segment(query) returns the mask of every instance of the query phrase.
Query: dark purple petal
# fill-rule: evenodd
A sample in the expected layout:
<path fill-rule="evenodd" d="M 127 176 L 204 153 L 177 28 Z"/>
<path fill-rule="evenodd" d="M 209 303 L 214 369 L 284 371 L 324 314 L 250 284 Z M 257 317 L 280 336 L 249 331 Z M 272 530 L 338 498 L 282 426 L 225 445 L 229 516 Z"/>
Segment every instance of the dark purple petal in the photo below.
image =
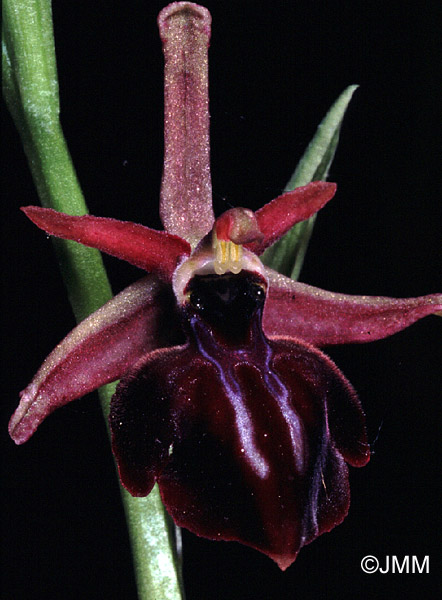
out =
<path fill-rule="evenodd" d="M 210 152 L 208 96 L 208 50 L 210 35 L 211 16 L 206 8 L 187 2 L 178 2 L 168 6 L 159 13 L 158 22 L 165 60 L 164 88 L 165 96 L 164 140 L 165 144 L 164 167 L 161 191 L 160 210 L 161 219 L 166 230 L 187 240 L 194 245 L 211 230 L 214 221 L 210 169 Z"/>
<path fill-rule="evenodd" d="M 349 504 L 348 472 L 344 460 L 360 466 L 370 460 L 363 414 L 353 389 L 334 364 L 319 351 L 303 343 L 282 339 L 268 341 L 256 330 L 250 332 L 251 338 L 230 345 L 215 334 L 218 318 L 215 314 L 212 331 L 197 315 L 188 317 L 196 336 L 185 346 L 159 350 L 150 354 L 121 382 L 112 402 L 110 419 L 114 449 L 123 485 L 134 495 L 146 495 L 157 480 L 165 506 L 177 524 L 207 538 L 240 542 L 267 554 L 284 570 L 294 561 L 300 548 L 342 521 L 347 513 Z"/>
<path fill-rule="evenodd" d="M 173 235 L 130 222 L 125 222 L 103 217 L 95 217 L 90 215 L 78 216 L 67 215 L 48 208 L 31 206 L 22 208 L 23 212 L 39 227 L 51 235 L 65 239 L 69 239 L 100 250 L 130 263 L 149 272 L 153 272 L 167 281 L 171 279 L 180 257 L 188 255 L 190 251 L 190 246 L 185 240 Z"/>
<path fill-rule="evenodd" d="M 31 383 L 21 394 L 21 401 L 10 421 L 9 430 L 11 436 L 18 445 L 27 441 L 42 421 L 57 408 L 125 374 L 140 357 L 150 350 L 169 343 L 173 321 L 173 298 L 169 290 L 153 276 L 148 276 L 127 288 L 82 322 L 55 348 L 42 365 Z"/>
<path fill-rule="evenodd" d="M 398 299 L 378 296 L 359 296 L 330 292 L 292 280 L 270 269 L 265 269 L 269 279 L 269 290 L 264 315 L 263 326 L 267 335 L 287 335 L 303 339 L 318 346 L 356 342 L 369 342 L 384 338 L 398 332 L 424 317 L 433 314 L 442 314 L 442 294 L 432 294 L 415 298 Z"/>
<path fill-rule="evenodd" d="M 245 244 L 248 249 L 259 255 L 263 253 L 266 248 L 270 246 L 283 236 L 293 225 L 310 217 L 323 207 L 328 201 L 332 199 L 336 191 L 336 184 L 327 182 L 317 181 L 283 194 L 265 205 L 255 213 L 259 228 L 263 235 L 263 239 L 249 244 Z"/>

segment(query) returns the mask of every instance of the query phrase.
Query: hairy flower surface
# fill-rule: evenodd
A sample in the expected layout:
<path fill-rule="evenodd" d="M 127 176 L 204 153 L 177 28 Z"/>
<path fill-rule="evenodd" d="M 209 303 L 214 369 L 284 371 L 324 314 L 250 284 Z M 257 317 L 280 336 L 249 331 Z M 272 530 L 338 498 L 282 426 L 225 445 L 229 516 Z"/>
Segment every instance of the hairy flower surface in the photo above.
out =
<path fill-rule="evenodd" d="M 157 481 L 165 506 L 177 524 L 210 539 L 238 541 L 266 553 L 284 570 L 294 561 L 300 548 L 345 519 L 349 505 L 348 465 L 364 466 L 370 457 L 362 409 L 352 386 L 333 362 L 317 348 L 322 345 L 373 341 L 396 333 L 423 317 L 442 310 L 442 293 L 407 299 L 347 295 L 324 291 L 292 280 L 264 266 L 258 257 L 296 223 L 311 217 L 331 199 L 337 190 L 334 183 L 316 182 L 281 195 L 256 212 L 236 207 L 214 219 L 210 181 L 207 52 L 210 35 L 210 15 L 206 9 L 185 1 L 165 7 L 158 19 L 165 57 L 165 159 L 160 210 L 165 231 L 156 231 L 141 225 L 92 216 L 71 216 L 40 207 L 24 207 L 25 214 L 46 233 L 94 247 L 137 266 L 149 273 L 79 324 L 51 353 L 21 397 L 21 402 L 10 421 L 10 435 L 17 444 L 25 443 L 49 413 L 108 382 L 121 379 L 111 405 L 110 420 L 113 448 L 123 485 L 135 496 L 145 496 Z"/>

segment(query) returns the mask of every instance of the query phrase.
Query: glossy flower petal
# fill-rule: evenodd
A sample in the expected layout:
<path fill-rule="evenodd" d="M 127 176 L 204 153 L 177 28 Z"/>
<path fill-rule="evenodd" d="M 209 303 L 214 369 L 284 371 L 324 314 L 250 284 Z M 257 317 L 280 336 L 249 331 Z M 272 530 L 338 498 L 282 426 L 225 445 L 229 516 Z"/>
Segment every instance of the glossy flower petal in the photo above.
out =
<path fill-rule="evenodd" d="M 404 329 L 423 317 L 442 312 L 442 294 L 432 294 L 415 298 L 398 299 L 379 296 L 359 296 L 330 292 L 292 280 L 270 269 L 266 269 L 270 288 L 264 316 L 264 329 L 268 335 L 288 335 L 303 339 L 318 346 L 359 342 L 369 342 L 387 337 Z"/>
<path fill-rule="evenodd" d="M 146 495 L 157 481 L 165 506 L 177 524 L 207 538 L 239 541 L 266 553 L 284 569 L 292 563 L 301 547 L 342 521 L 348 511 L 349 497 L 346 461 L 355 466 L 363 466 L 370 459 L 362 411 L 354 390 L 332 361 L 319 351 L 304 343 L 282 338 L 267 340 L 261 329 L 261 316 L 264 299 L 257 279 L 249 273 L 222 276 L 214 283 L 210 278 L 193 281 L 195 298 L 184 308 L 189 340 L 186 345 L 149 353 L 122 381 L 112 402 L 110 418 L 114 450 L 123 484 L 134 495 Z M 225 330 L 224 323 L 232 319 L 234 335 Z"/>
<path fill-rule="evenodd" d="M 190 251 L 190 246 L 185 240 L 165 232 L 157 231 L 135 223 L 120 221 L 113 219 L 88 215 L 80 216 L 73 216 L 58 212 L 52 209 L 33 206 L 21 208 L 29 218 L 38 226 L 50 234 L 65 239 L 73 240 L 88 246 L 93 247 L 124 260 L 149 272 L 154 272 L 169 282 L 180 257 L 188 255 Z"/>
<path fill-rule="evenodd" d="M 169 344 L 174 327 L 173 310 L 174 300 L 169 288 L 151 275 L 131 285 L 78 325 L 53 351 L 46 359 L 30 384 L 21 394 L 21 403 L 10 420 L 9 433 L 18 445 L 28 440 L 42 421 L 56 409 L 111 381 L 121 378 L 147 351 Z"/>
<path fill-rule="evenodd" d="M 265 249 L 281 238 L 295 224 L 312 216 L 325 205 L 328 201 L 332 199 L 336 191 L 336 184 L 328 182 L 317 181 L 283 194 L 265 205 L 255 213 L 259 228 L 263 236 L 263 240 L 249 244 L 245 244 L 247 248 L 259 255 L 263 253 Z"/>

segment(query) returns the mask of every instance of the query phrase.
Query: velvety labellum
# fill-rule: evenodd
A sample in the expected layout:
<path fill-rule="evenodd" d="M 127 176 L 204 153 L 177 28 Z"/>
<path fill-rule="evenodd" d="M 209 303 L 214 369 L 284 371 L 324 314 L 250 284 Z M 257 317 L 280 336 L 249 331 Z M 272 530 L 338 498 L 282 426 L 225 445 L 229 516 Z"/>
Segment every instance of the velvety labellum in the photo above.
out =
<path fill-rule="evenodd" d="M 263 283 L 256 275 L 244 272 L 237 275 L 195 277 L 189 284 L 189 303 L 182 309 L 183 327 L 189 338 L 185 345 L 152 353 L 121 382 L 111 406 L 111 425 L 114 449 L 123 483 L 133 495 L 146 495 L 157 480 L 166 507 L 177 523 L 200 535 L 215 539 L 236 540 L 265 552 L 283 568 L 291 564 L 302 546 L 343 520 L 348 510 L 349 498 L 346 461 L 356 465 L 365 464 L 369 458 L 363 414 L 353 389 L 329 358 L 302 342 L 280 338 L 268 340 L 262 331 L 261 320 L 265 297 Z"/>

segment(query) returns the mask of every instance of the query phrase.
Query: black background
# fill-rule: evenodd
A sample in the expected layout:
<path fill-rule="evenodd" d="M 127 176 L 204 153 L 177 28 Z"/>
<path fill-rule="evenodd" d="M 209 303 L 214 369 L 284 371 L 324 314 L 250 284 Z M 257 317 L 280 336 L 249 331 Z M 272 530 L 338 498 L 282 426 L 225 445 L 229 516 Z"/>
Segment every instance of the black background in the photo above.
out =
<path fill-rule="evenodd" d="M 206 2 L 214 17 L 210 62 L 212 165 L 215 208 L 218 214 L 233 204 L 257 208 L 280 193 L 327 108 L 348 84 L 360 83 L 345 120 L 339 148 L 329 179 L 338 183 L 338 195 L 320 214 L 301 277 L 303 281 L 334 291 L 401 296 L 421 295 L 441 289 L 440 188 L 436 182 L 441 155 L 439 14 L 420 3 L 403 4 L 321 1 L 305 2 Z M 19 391 L 29 382 L 44 357 L 74 324 L 49 241 L 17 209 L 38 201 L 20 144 L 8 115 L 4 117 L 4 164 L 2 311 L 7 332 L 3 339 L 2 386 L 4 596 L 6 600 L 43 598 L 136 599 L 136 594 L 119 494 L 100 410 L 93 395 L 75 402 L 51 416 L 28 443 L 17 448 L 5 434 L 6 422 L 16 406 Z M 283 573 L 265 556 L 234 543 L 215 543 L 184 533 L 184 574 L 188 600 L 229 599 L 257 600 L 307 598 L 434 598 L 439 558 L 433 546 L 438 533 L 440 458 L 441 321 L 433 316 L 388 340 L 328 350 L 359 392 L 366 413 L 374 457 L 365 469 L 351 469 L 352 506 L 345 523 L 302 550 L 295 564 Z M 64 130 L 91 213 L 160 227 L 157 212 L 162 156 L 162 58 L 155 18 L 163 2 L 97 2 L 54 2 L 55 32 Z M 386 555 L 430 557 L 430 574 L 363 575 L 359 561 L 369 553 L 384 561 Z M 115 293 L 136 279 L 140 272 L 121 261 L 106 259 Z"/>

